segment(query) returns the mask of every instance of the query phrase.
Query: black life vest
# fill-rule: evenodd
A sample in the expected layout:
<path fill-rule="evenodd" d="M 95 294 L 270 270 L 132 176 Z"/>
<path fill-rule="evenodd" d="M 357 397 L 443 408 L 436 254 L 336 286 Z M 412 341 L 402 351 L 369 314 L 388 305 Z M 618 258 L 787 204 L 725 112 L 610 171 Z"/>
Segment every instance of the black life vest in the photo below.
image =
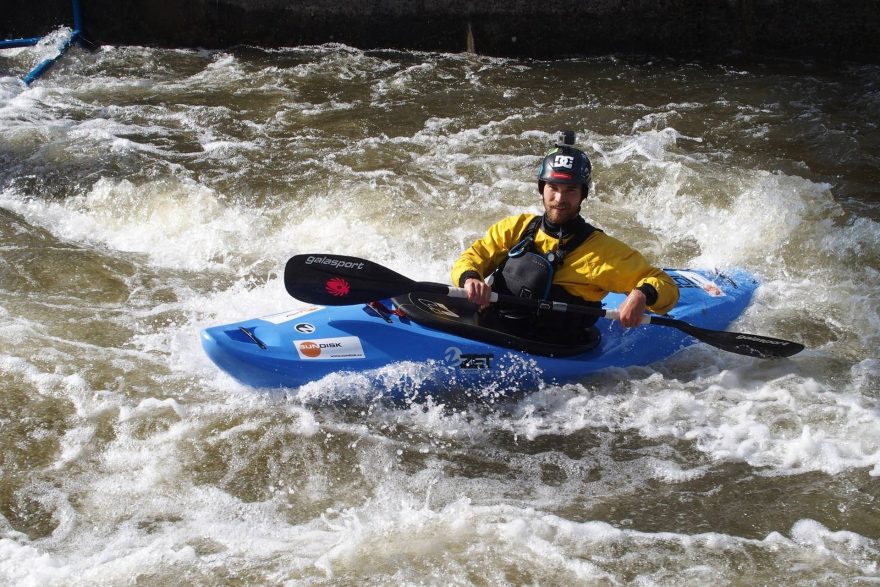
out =
<path fill-rule="evenodd" d="M 572 237 L 547 254 L 539 253 L 534 244 L 535 234 L 543 219 L 540 215 L 529 222 L 520 241 L 510 250 L 506 259 L 493 273 L 492 290 L 500 294 L 526 298 L 549 299 L 565 303 L 601 307 L 601 302 L 589 302 L 552 283 L 556 269 L 564 263 L 565 256 L 583 243 L 596 229 L 582 219 Z M 529 311 L 520 306 L 498 302 L 485 314 L 482 322 L 485 326 L 538 340 L 576 344 L 598 344 L 599 338 L 598 330 L 592 327 L 597 318 L 592 316 L 548 311 Z"/>
<path fill-rule="evenodd" d="M 543 219 L 541 216 L 535 216 L 528 224 L 521 239 L 510 249 L 506 258 L 493 274 L 492 290 L 499 293 L 523 298 L 548 300 L 554 290 L 553 281 L 556 269 L 564 262 L 565 255 L 577 248 L 597 229 L 591 225 L 582 220 L 573 236 L 563 243 L 561 242 L 555 251 L 542 254 L 537 251 L 534 244 L 535 235 Z M 574 297 L 584 303 L 582 299 L 575 296 L 564 297 Z"/>

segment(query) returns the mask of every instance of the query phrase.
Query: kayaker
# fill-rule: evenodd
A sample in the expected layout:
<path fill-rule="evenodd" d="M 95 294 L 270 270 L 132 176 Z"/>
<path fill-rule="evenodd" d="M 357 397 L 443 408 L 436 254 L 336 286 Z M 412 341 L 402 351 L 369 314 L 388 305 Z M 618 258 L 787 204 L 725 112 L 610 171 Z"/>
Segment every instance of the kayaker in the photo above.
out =
<path fill-rule="evenodd" d="M 582 343 L 597 339 L 594 317 L 555 312 L 540 315 L 523 311 L 521 307 L 506 307 L 502 304 L 488 305 L 491 291 L 508 295 L 598 306 L 609 292 L 629 293 L 620 308 L 620 323 L 626 327 L 636 327 L 647 310 L 663 315 L 675 306 L 679 296 L 677 285 L 665 272 L 651 265 L 639 252 L 587 223 L 580 214 L 582 203 L 587 198 L 591 176 L 591 164 L 586 154 L 575 147 L 575 132 L 564 131 L 556 145 L 542 160 L 538 172 L 538 190 L 542 197 L 544 212 L 542 216 L 522 214 L 505 218 L 490 227 L 484 237 L 476 241 L 461 255 L 452 268 L 452 282 L 466 290 L 470 301 L 481 306 L 481 325 L 536 339 Z"/>

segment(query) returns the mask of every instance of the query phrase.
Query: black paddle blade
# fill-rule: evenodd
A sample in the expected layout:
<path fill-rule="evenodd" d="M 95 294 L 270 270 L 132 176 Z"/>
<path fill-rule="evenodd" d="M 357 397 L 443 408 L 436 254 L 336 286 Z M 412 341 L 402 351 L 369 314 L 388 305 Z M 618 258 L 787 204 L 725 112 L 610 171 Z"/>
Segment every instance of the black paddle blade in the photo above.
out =
<path fill-rule="evenodd" d="M 284 280 L 286 290 L 294 298 L 310 303 L 334 306 L 367 303 L 403 294 L 416 289 L 416 282 L 385 267 L 361 258 L 329 254 L 304 254 L 291 257 L 286 264 Z"/>
<path fill-rule="evenodd" d="M 656 317 L 652 317 L 652 324 L 656 324 L 675 327 L 705 343 L 728 352 L 759 358 L 786 358 L 798 353 L 804 349 L 804 345 L 799 343 L 760 335 L 703 329 L 675 319 Z"/>

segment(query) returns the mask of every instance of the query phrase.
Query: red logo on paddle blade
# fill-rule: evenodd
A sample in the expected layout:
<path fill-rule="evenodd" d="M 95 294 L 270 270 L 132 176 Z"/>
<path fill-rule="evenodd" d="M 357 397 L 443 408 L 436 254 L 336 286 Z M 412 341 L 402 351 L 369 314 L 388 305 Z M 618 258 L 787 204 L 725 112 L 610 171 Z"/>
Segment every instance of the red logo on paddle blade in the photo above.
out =
<path fill-rule="evenodd" d="M 340 297 L 348 295 L 350 291 L 350 284 L 344 279 L 339 277 L 335 277 L 328 280 L 325 285 L 325 288 L 328 293 L 334 296 Z"/>

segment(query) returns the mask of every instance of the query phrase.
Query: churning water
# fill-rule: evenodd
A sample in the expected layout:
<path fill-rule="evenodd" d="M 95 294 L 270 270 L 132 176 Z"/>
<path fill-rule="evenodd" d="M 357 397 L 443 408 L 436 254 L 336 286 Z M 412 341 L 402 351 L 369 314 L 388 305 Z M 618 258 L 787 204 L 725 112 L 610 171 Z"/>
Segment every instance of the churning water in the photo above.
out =
<path fill-rule="evenodd" d="M 19 585 L 342 584 L 852 585 L 880 583 L 880 112 L 880 67 L 786 62 L 722 65 L 614 57 L 545 62 L 458 55 L 353 50 L 343 46 L 216 52 L 107 47 L 93 53 L 76 49 L 28 89 L 18 79 L 49 47 L 0 51 L 0 582 Z M 747 267 L 763 280 L 753 304 L 732 329 L 801 341 L 809 348 L 788 361 L 759 361 L 697 344 L 660 365 L 601 373 L 563 387 L 548 386 L 516 398 L 389 405 L 358 376 L 341 374 L 296 390 L 273 391 L 244 388 L 214 368 L 199 346 L 203 327 L 300 307 L 283 289 L 281 273 L 289 255 L 323 251 L 369 258 L 417 280 L 446 281 L 455 257 L 492 222 L 511 213 L 540 210 L 534 177 L 538 159 L 561 128 L 575 128 L 594 163 L 594 192 L 584 209 L 591 222 L 637 247 L 659 266 Z"/>

